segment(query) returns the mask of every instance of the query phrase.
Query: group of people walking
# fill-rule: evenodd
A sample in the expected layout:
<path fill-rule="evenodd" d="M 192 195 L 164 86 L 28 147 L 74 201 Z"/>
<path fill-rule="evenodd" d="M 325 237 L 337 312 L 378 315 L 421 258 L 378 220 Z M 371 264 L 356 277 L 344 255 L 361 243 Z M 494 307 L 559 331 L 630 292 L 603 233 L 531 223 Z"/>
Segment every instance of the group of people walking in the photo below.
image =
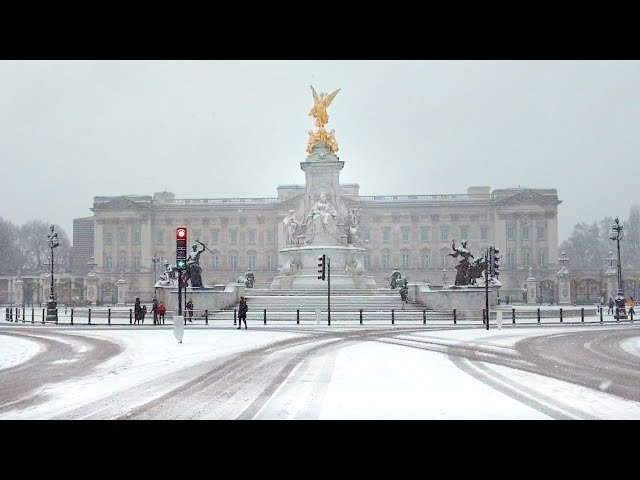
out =
<path fill-rule="evenodd" d="M 166 308 L 163 302 L 158 302 L 158 300 L 154 297 L 152 305 L 153 320 L 153 324 L 156 325 L 164 324 L 165 320 Z M 134 320 L 133 324 L 144 324 L 144 320 L 147 313 L 147 305 L 141 305 L 140 299 L 138 296 L 135 301 L 134 310 Z"/>
<path fill-rule="evenodd" d="M 636 301 L 632 295 L 628 301 L 624 302 L 628 305 L 628 314 L 631 316 L 635 315 L 635 311 Z M 608 304 L 608 315 L 613 315 L 615 312 L 615 308 L 616 308 L 614 299 L 611 297 L 609 297 Z M 605 297 L 601 297 L 599 304 L 599 309 L 601 312 L 605 304 Z"/>

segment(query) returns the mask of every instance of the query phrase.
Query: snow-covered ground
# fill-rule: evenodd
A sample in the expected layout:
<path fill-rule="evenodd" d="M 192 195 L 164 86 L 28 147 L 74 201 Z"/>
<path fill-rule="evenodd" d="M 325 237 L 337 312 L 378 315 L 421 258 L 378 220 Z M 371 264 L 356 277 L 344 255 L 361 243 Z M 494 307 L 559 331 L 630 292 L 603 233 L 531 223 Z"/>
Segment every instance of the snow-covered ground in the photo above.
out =
<path fill-rule="evenodd" d="M 640 419 L 640 404 L 608 393 L 539 375 L 489 363 L 460 360 L 457 365 L 444 353 L 373 341 L 363 341 L 337 346 L 302 359 L 268 397 L 252 418 L 261 419 L 525 419 L 574 418 Z M 221 357 L 244 352 L 277 341 L 295 337 L 312 338 L 305 330 L 277 331 L 266 329 L 243 330 L 202 328 L 186 329 L 183 344 L 176 343 L 171 329 L 102 328 L 98 330 L 42 327 L 42 331 L 56 331 L 71 335 L 66 341 L 73 344 L 75 334 L 116 341 L 124 347 L 124 351 L 79 378 L 47 386 L 39 393 L 47 395 L 45 402 L 22 409 L 2 412 L 0 419 L 83 418 L 113 418 L 126 415 L 129 411 L 181 386 L 200 371 L 189 372 L 189 368 L 210 370 Z M 473 342 L 498 351 L 511 349 L 518 340 L 532 336 L 558 333 L 558 327 L 533 326 L 521 328 L 486 329 L 416 330 L 398 337 L 410 341 L 433 340 L 445 345 Z M 39 350 L 34 342 L 0 334 L 0 368 L 26 361 Z M 640 356 L 640 337 L 633 337 L 620 345 L 627 351 Z M 564 327 L 571 331 L 601 327 Z M 488 378 L 491 382 L 480 381 L 479 377 Z M 20 327 L 3 331 L 19 331 Z"/>
<path fill-rule="evenodd" d="M 41 347 L 37 342 L 27 339 L 14 337 L 12 336 L 0 335 L 0 370 L 15 366 L 28 360 L 34 356 L 39 352 Z"/>

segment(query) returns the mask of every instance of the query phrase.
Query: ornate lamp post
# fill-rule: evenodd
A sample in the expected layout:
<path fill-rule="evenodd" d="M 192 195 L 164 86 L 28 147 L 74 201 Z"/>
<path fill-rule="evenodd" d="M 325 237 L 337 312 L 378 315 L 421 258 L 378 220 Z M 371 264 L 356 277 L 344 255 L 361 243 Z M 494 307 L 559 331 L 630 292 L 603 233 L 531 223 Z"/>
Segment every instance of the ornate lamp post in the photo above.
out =
<path fill-rule="evenodd" d="M 59 246 L 58 238 L 53 225 L 50 225 L 50 233 L 47 234 L 47 239 L 51 252 L 50 256 L 51 260 L 51 269 L 50 292 L 49 300 L 47 303 L 47 320 L 53 321 L 57 321 L 57 304 L 54 291 L 54 249 Z"/>
<path fill-rule="evenodd" d="M 616 242 L 617 246 L 617 267 L 618 287 L 617 296 L 615 301 L 619 314 L 615 319 L 627 318 L 625 307 L 625 300 L 623 288 L 621 265 L 620 246 L 620 241 L 623 237 L 623 227 L 620 223 L 618 217 L 616 217 L 613 225 L 611 231 L 610 239 Z"/>
<path fill-rule="evenodd" d="M 157 266 L 161 263 L 161 259 L 156 257 L 156 256 L 155 252 L 154 255 L 151 259 L 153 267 L 154 275 L 154 287 L 157 281 Z"/>

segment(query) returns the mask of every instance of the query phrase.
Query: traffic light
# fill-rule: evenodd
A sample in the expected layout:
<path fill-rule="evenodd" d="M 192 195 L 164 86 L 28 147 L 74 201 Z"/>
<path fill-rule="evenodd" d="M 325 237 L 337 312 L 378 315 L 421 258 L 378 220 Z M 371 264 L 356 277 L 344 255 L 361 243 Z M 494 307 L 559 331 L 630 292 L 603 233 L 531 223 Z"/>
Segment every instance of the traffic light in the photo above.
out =
<path fill-rule="evenodd" d="M 183 270 L 186 269 L 187 251 L 187 231 L 186 227 L 181 227 L 176 229 L 176 265 L 179 270 Z"/>
<path fill-rule="evenodd" d="M 318 256 L 318 279 L 325 280 L 326 262 L 326 255 L 322 254 L 324 255 Z"/>
<path fill-rule="evenodd" d="M 494 246 L 490 246 L 489 251 L 489 273 L 491 277 L 498 279 L 499 273 L 499 259 L 500 261 L 499 250 Z"/>

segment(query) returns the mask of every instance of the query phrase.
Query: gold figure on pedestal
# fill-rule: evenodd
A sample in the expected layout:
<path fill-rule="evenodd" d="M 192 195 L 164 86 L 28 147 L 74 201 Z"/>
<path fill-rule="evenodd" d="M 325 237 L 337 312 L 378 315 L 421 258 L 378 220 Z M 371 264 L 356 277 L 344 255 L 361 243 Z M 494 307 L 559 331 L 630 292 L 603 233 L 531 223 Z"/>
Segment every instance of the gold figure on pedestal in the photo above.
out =
<path fill-rule="evenodd" d="M 315 118 L 315 124 L 318 128 L 318 132 L 308 131 L 309 136 L 307 152 L 311 154 L 315 145 L 320 141 L 324 141 L 330 149 L 331 153 L 336 153 L 339 149 L 338 144 L 335 138 L 335 129 L 330 132 L 326 132 L 325 126 L 329 121 L 329 116 L 327 110 L 340 90 L 340 88 L 328 95 L 325 92 L 318 95 L 312 85 L 311 87 L 314 101 L 314 105 L 308 115 Z"/>

